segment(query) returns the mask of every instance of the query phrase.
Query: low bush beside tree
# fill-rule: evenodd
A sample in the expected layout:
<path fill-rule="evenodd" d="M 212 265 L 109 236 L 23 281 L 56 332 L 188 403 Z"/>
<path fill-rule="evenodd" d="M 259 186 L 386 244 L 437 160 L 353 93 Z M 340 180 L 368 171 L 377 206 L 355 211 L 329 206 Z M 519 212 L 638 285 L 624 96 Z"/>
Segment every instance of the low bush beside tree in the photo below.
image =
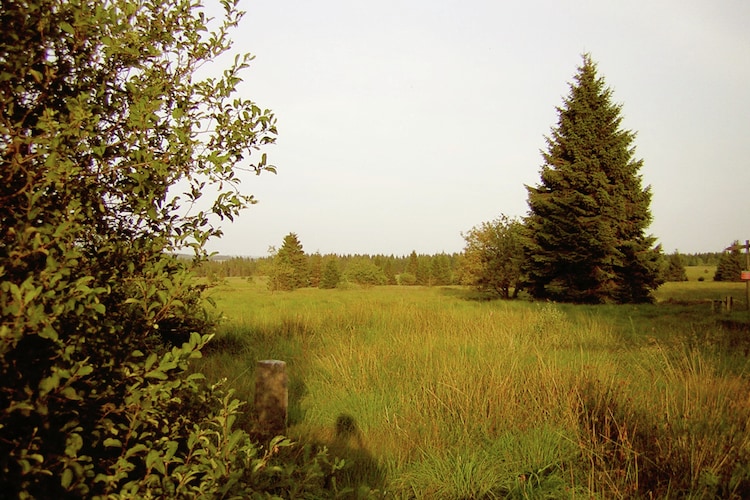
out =
<path fill-rule="evenodd" d="M 494 293 L 505 299 L 517 297 L 521 287 L 522 267 L 524 256 L 522 226 L 521 221 L 502 215 L 495 220 L 483 223 L 473 228 L 463 235 L 466 242 L 462 264 L 462 275 L 464 283 L 472 286 L 481 291 Z"/>
<path fill-rule="evenodd" d="M 368 258 L 361 257 L 356 258 L 349 262 L 344 273 L 345 279 L 349 282 L 364 286 L 368 286 L 385 285 L 387 281 L 384 271 Z"/>

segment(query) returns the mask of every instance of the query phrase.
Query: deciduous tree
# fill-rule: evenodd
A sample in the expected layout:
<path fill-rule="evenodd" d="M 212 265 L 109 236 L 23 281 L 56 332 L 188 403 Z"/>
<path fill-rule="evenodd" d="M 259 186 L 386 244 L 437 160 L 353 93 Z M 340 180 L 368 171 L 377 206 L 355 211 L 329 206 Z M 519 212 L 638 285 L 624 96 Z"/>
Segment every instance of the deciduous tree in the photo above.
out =
<path fill-rule="evenodd" d="M 464 281 L 480 290 L 493 292 L 504 298 L 516 298 L 520 289 L 524 251 L 522 240 L 522 226 L 520 221 L 503 215 L 490 222 L 485 222 L 463 234 L 466 243 L 464 254 L 462 274 Z"/>
<path fill-rule="evenodd" d="M 558 122 L 548 138 L 540 184 L 534 187 L 527 186 L 530 212 L 526 220 L 526 272 L 530 294 L 537 298 L 586 303 L 624 303 L 649 301 L 653 290 L 660 284 L 661 247 L 655 247 L 655 238 L 644 233 L 651 221 L 650 206 L 651 194 L 650 187 L 643 188 L 639 172 L 644 162 L 634 157 L 634 133 L 621 127 L 621 106 L 612 102 L 612 92 L 597 74 L 596 66 L 589 55 L 585 55 L 562 106 L 558 108 Z"/>
<path fill-rule="evenodd" d="M 348 264 L 344 274 L 347 281 L 351 283 L 355 283 L 360 285 L 367 286 L 384 285 L 387 281 L 386 277 L 382 269 L 377 266 L 372 260 L 364 256 L 360 256 L 351 260 Z"/>

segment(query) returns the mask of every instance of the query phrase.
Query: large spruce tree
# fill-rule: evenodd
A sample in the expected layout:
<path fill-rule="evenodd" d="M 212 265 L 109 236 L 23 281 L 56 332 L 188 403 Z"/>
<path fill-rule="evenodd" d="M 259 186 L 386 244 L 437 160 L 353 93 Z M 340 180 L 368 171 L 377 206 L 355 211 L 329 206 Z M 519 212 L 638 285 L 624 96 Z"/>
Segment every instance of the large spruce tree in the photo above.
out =
<path fill-rule="evenodd" d="M 557 110 L 560 119 L 547 138 L 547 150 L 543 153 L 544 163 L 541 169 L 541 183 L 535 187 L 527 186 L 530 212 L 525 220 L 526 236 L 526 273 L 529 292 L 536 298 L 583 303 L 618 303 L 645 302 L 651 300 L 651 292 L 660 284 L 659 269 L 661 249 L 654 246 L 655 238 L 644 233 L 651 220 L 650 209 L 651 192 L 649 187 L 643 188 L 639 172 L 643 161 L 634 158 L 634 133 L 621 128 L 621 106 L 612 102 L 612 92 L 597 74 L 596 66 L 589 54 L 584 56 L 567 97 Z"/>

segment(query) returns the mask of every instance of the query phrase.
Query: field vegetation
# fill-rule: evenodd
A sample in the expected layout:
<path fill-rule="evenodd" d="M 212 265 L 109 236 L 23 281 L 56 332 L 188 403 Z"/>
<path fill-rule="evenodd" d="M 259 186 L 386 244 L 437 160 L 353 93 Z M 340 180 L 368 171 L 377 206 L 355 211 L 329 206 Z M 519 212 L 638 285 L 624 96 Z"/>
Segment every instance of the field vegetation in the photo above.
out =
<path fill-rule="evenodd" d="M 210 292 L 223 319 L 221 329 L 195 367 L 212 379 L 225 378 L 241 398 L 253 402 L 255 362 L 262 359 L 286 360 L 290 379 L 289 435 L 300 444 L 300 455 L 327 447 L 331 458 L 343 458 L 345 465 L 326 480 L 360 497 L 415 498 L 747 498 L 750 494 L 750 351 L 743 284 L 698 281 L 698 276 L 713 276 L 712 270 L 688 267 L 689 281 L 660 286 L 655 304 L 592 306 L 519 301 L 486 301 L 465 287 L 386 286 L 324 290 L 305 288 L 292 292 L 271 292 L 262 279 L 228 278 Z M 712 301 L 733 295 L 736 311 L 712 310 Z M 239 424 L 252 432 L 254 415 L 250 403 Z"/>

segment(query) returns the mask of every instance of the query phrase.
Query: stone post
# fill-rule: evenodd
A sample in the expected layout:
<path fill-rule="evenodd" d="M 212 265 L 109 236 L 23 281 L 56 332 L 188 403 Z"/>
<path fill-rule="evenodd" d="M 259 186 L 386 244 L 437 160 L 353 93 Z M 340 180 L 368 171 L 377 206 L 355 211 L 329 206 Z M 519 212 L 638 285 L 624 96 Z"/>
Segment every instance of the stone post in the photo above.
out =
<path fill-rule="evenodd" d="M 257 362 L 256 371 L 255 397 L 254 402 L 258 418 L 259 430 L 264 433 L 270 435 L 284 434 L 286 430 L 288 399 L 288 385 L 285 362 L 277 360 L 263 360 Z"/>

